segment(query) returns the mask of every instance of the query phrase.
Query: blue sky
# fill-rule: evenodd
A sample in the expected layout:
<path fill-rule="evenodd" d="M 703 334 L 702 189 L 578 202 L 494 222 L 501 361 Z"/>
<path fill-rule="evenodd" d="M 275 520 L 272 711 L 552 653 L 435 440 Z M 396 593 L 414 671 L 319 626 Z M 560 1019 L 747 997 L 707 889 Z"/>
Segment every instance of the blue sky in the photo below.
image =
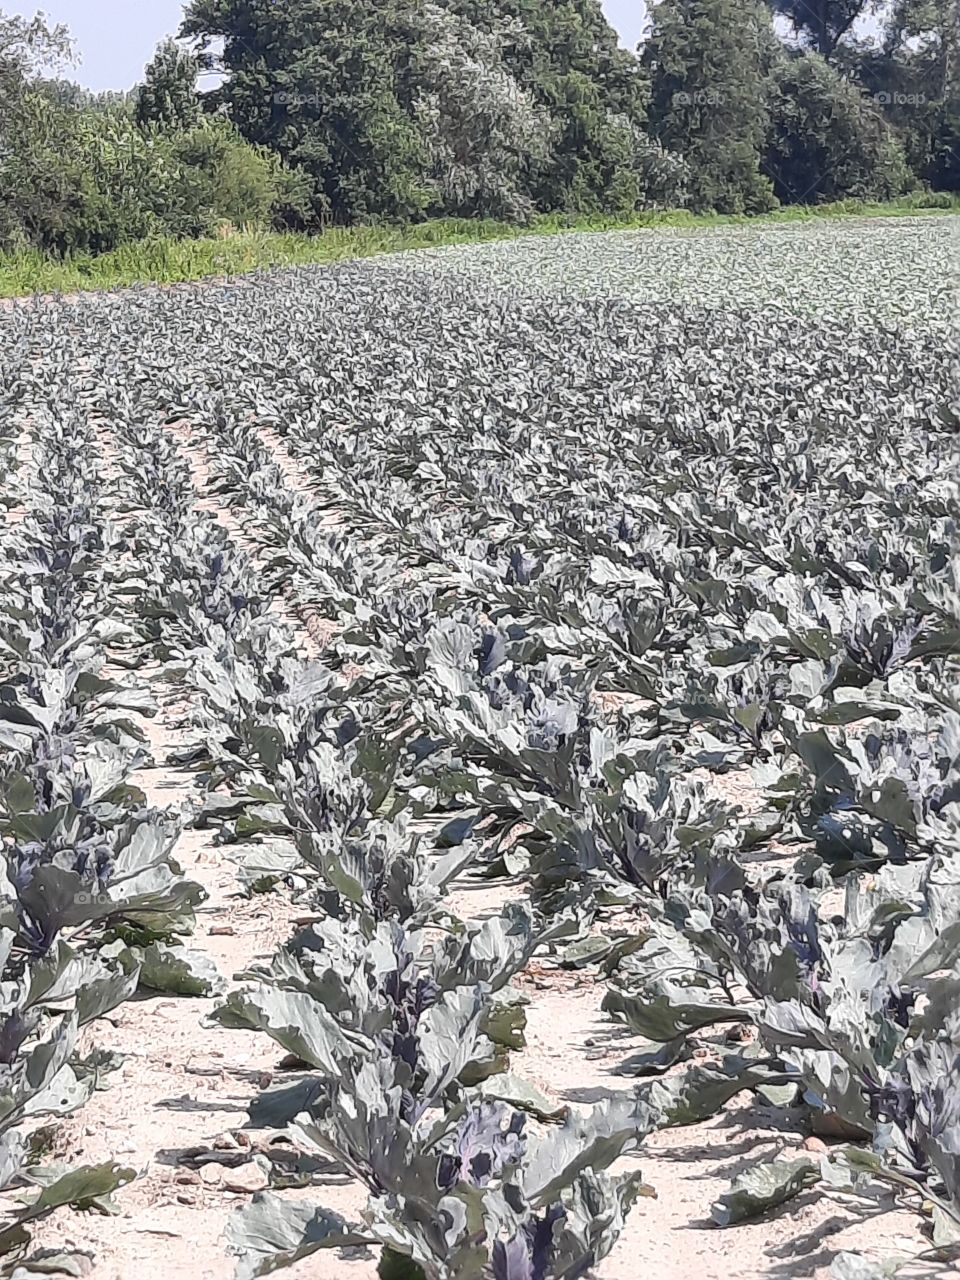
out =
<path fill-rule="evenodd" d="M 21 0 L 2 0 L 0 7 L 6 12 L 32 16 L 40 7 L 52 21 L 66 23 L 74 36 L 82 61 L 67 74 L 91 90 L 127 89 L 137 82 L 158 41 L 178 29 L 182 11 L 180 0 L 36 0 L 32 3 Z M 623 43 L 632 46 L 638 42 L 643 28 L 645 12 L 644 0 L 602 0 L 607 16 L 620 33 Z"/>

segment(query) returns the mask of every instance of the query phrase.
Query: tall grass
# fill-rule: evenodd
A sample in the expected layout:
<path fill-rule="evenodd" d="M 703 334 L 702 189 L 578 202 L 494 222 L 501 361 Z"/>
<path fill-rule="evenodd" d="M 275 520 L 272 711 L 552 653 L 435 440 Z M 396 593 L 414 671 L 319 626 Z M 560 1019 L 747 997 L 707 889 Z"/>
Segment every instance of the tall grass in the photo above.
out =
<path fill-rule="evenodd" d="M 928 193 L 881 205 L 850 201 L 820 206 L 791 206 L 760 217 L 710 214 L 698 215 L 685 211 L 639 213 L 629 217 L 544 215 L 524 227 L 490 220 L 449 219 L 406 226 L 360 226 L 329 229 L 320 235 L 280 234 L 252 230 L 225 237 L 196 240 L 157 239 L 131 243 L 99 256 L 77 254 L 61 259 L 30 251 L 0 256 L 0 297 L 9 298 L 37 294 L 109 289 L 140 283 L 170 284 L 220 276 L 231 276 L 263 268 L 331 262 L 403 250 L 513 238 L 524 235 L 653 227 L 694 228 L 733 224 L 797 222 L 816 218 L 900 216 L 960 211 L 960 197 Z"/>

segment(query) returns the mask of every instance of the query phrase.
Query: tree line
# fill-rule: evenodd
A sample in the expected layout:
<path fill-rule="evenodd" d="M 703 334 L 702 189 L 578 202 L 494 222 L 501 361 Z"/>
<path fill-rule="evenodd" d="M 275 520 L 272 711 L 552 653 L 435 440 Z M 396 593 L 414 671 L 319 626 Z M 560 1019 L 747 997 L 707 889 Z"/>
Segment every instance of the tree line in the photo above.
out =
<path fill-rule="evenodd" d="M 0 248 L 98 252 L 153 235 L 198 236 L 246 224 L 313 231 L 331 224 L 480 216 L 522 222 L 539 213 L 628 215 L 639 209 L 678 208 L 739 214 L 839 199 L 886 199 L 914 190 L 957 191 L 960 161 L 960 0 L 892 0 L 883 11 L 881 38 L 864 39 L 857 29 L 873 0 L 661 0 L 652 7 L 650 35 L 636 53 L 621 47 L 597 0 L 274 0 L 189 0 L 179 36 L 160 45 L 139 86 L 129 93 L 91 94 L 50 71 L 70 59 L 70 33 L 49 23 L 0 14 Z M 218 87 L 202 93 L 203 72 L 222 76 Z"/>

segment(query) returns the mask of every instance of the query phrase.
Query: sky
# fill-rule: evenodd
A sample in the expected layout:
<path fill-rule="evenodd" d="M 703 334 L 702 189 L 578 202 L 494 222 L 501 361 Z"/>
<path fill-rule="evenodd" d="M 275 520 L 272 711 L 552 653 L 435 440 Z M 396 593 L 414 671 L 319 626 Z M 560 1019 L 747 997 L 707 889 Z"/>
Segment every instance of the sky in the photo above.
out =
<path fill-rule="evenodd" d="M 24 0 L 3 0 L 2 10 L 30 17 L 40 8 L 53 22 L 62 22 L 70 28 L 80 55 L 80 63 L 65 73 L 91 91 L 128 89 L 138 81 L 157 44 L 164 36 L 175 34 L 183 12 L 180 0 Z M 618 31 L 624 44 L 634 48 L 641 36 L 646 13 L 644 0 L 601 0 L 608 18 Z"/>

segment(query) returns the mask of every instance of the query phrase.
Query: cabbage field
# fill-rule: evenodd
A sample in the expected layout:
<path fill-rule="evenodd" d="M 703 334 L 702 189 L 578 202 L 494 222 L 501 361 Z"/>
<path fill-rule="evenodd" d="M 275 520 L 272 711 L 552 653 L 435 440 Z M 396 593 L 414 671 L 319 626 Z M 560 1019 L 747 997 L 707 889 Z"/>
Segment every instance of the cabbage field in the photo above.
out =
<path fill-rule="evenodd" d="M 960 383 L 954 315 L 957 218 L 535 237 L 177 287 L 21 303 L 0 316 L 0 1276 L 241 1280 L 282 1271 L 294 1280 L 610 1280 L 805 1276 L 852 1280 L 956 1274 L 960 1253 Z"/>

